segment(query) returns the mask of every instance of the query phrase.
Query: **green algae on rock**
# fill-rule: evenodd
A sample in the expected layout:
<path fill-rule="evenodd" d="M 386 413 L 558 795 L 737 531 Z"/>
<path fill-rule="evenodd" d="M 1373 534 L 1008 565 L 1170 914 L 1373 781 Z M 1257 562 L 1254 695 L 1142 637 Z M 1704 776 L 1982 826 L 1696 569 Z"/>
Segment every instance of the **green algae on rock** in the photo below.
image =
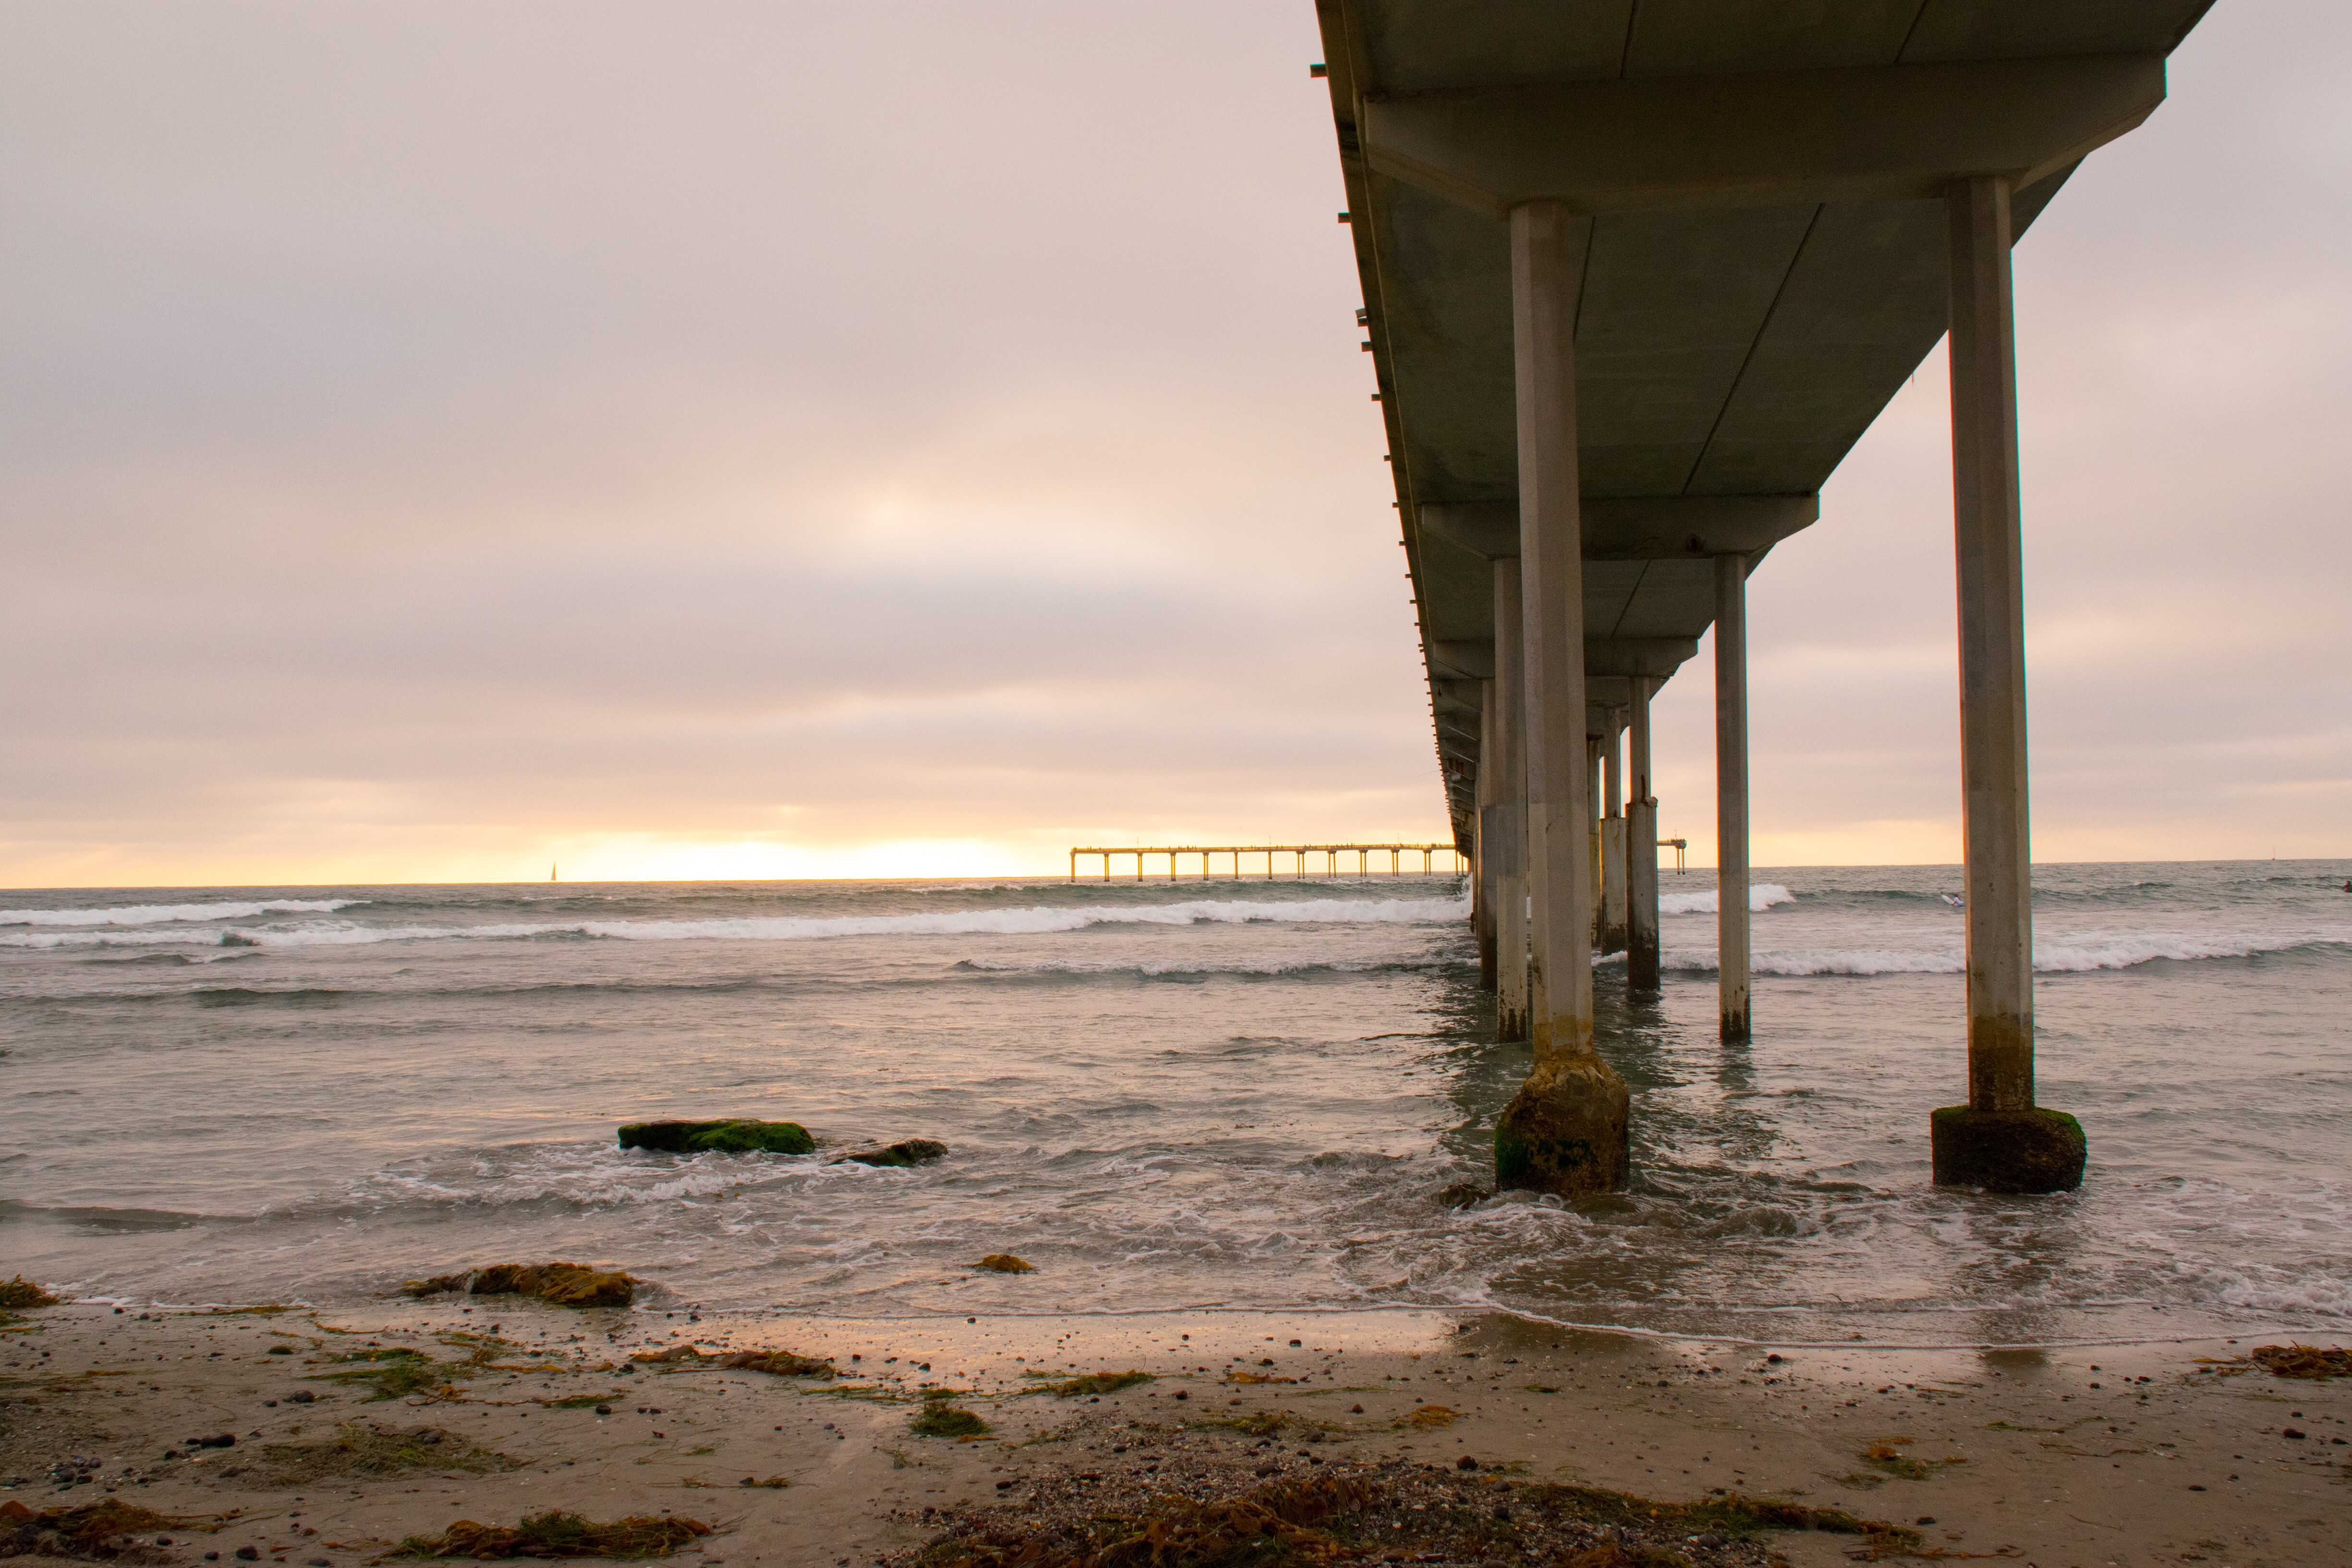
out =
<path fill-rule="evenodd" d="M 1498 1119 L 1495 1133 L 1496 1188 L 1537 1191 L 1564 1195 L 1623 1188 L 1629 1177 L 1629 1089 L 1621 1077 L 1595 1055 L 1539 1060 Z"/>
<path fill-rule="evenodd" d="M 2079 1121 L 2068 1113 L 2041 1107 L 2020 1110 L 1987 1110 L 1962 1104 L 1931 1111 L 1931 1161 L 1934 1182 L 1939 1185 L 1973 1187 L 2001 1194 L 2037 1194 L 2075 1190 L 2082 1184 L 2088 1145 Z"/>
<path fill-rule="evenodd" d="M 711 1121 L 658 1121 L 622 1125 L 618 1130 L 619 1148 L 667 1152 L 766 1152 L 802 1156 L 815 1152 L 814 1137 L 798 1122 L 722 1118 Z"/>

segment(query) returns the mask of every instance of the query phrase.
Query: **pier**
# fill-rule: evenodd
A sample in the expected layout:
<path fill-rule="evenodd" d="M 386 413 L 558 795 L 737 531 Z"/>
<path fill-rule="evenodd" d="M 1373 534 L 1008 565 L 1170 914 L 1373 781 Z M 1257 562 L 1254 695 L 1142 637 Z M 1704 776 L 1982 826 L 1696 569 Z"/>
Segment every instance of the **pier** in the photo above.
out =
<path fill-rule="evenodd" d="M 1720 1038 L 1736 1048 L 1749 1030 L 1748 584 L 1775 545 L 1820 521 L 1822 484 L 1938 342 L 1948 334 L 1966 866 L 1968 1100 L 1931 1118 L 1936 1180 L 2021 1193 L 2077 1185 L 2085 1152 L 2080 1127 L 2034 1100 L 2021 547 L 2011 248 L 2091 153 L 2140 124 L 2165 99 L 2167 60 L 2210 0 L 2053 0 L 2031 8 L 1990 0 L 1741 7 L 1597 0 L 1588 5 L 1453 7 L 1430 0 L 1315 0 L 1326 58 L 1309 72 L 1327 84 L 1363 305 L 1360 311 L 1422 644 L 1440 778 L 1458 840 L 1472 847 L 1478 936 L 1503 1037 L 1531 1041 L 1536 1065 L 1496 1131 L 1497 1181 L 1562 1193 L 1621 1186 L 1627 1177 L 1627 1089 L 1594 1049 L 1592 945 L 1624 946 L 1626 984 L 1639 994 L 1659 986 L 1656 854 L 1655 833 L 1648 705 L 1714 633 Z"/>
<path fill-rule="evenodd" d="M 1324 877 L 1339 876 L 1341 855 L 1356 855 L 1358 876 L 1371 876 L 1370 856 L 1385 853 L 1389 858 L 1388 875 L 1402 875 L 1402 857 L 1416 854 L 1421 857 L 1420 870 L 1466 874 L 1471 868 L 1470 857 L 1454 843 L 1394 843 L 1229 846 L 1079 847 L 1069 849 L 1069 880 L 1076 881 L 1080 858 L 1101 858 L 1101 880 L 1111 879 L 1113 857 L 1135 857 L 1135 879 L 1144 879 L 1147 858 L 1167 858 L 1169 879 L 1177 880 L 1181 858 L 1201 857 L 1201 878 L 1209 879 L 1213 857 L 1230 857 L 1232 877 L 1244 877 L 1243 858 L 1264 858 L 1264 878 L 1275 877 L 1278 857 L 1293 857 L 1295 877 L 1309 876 L 1308 856 L 1324 856 Z M 1436 866 L 1434 857 L 1452 856 L 1453 866 Z"/>

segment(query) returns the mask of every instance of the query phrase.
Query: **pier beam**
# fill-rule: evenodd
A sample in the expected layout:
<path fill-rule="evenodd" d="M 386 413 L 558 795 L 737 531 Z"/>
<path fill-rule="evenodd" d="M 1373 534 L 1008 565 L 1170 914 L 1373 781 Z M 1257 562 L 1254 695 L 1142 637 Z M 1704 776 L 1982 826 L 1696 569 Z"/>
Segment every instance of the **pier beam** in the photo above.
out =
<path fill-rule="evenodd" d="M 1954 181 L 1946 195 L 1949 244 L 1951 421 L 1953 437 L 1966 903 L 1969 1102 L 1932 1112 L 1931 1144 L 1935 1182 L 2013 1193 L 2072 1190 L 2082 1183 L 2087 1142 L 2074 1117 L 2035 1106 L 2026 688 L 2022 621 L 2021 540 L 2011 258 L 2011 188 L 2005 177 L 1978 176 Z"/>
<path fill-rule="evenodd" d="M 1715 655 L 1717 813 L 1719 1036 L 1727 1043 L 1749 1040 L 1751 973 L 1745 581 L 1748 564 L 1743 554 L 1716 556 Z"/>
<path fill-rule="evenodd" d="M 1603 810 L 1601 823 L 1602 888 L 1600 951 L 1604 953 L 1623 952 L 1627 944 L 1627 821 L 1623 807 L 1623 779 L 1622 761 L 1622 710 L 1612 709 L 1602 740 Z"/>
<path fill-rule="evenodd" d="M 1493 563 L 1495 643 L 1496 799 L 1481 832 L 1481 848 L 1493 868 L 1495 926 L 1497 957 L 1497 1038 L 1506 1042 L 1529 1039 L 1530 1014 L 1526 823 L 1528 782 L 1523 592 L 1520 561 L 1514 555 Z"/>
<path fill-rule="evenodd" d="M 1509 213 L 1525 671 L 1533 1068 L 1498 1121 L 1496 1137 L 1497 1185 L 1565 1194 L 1618 1188 L 1628 1177 L 1628 1089 L 1595 1050 L 1591 952 L 1591 806 L 1585 775 L 1587 722 L 1574 335 L 1584 258 L 1592 223 L 1557 201 L 1541 199 Z"/>
<path fill-rule="evenodd" d="M 1646 677 L 1632 678 L 1632 700 L 1628 710 L 1627 770 L 1630 787 L 1624 826 L 1627 862 L 1627 982 L 1631 993 L 1654 994 L 1660 990 L 1659 892 L 1656 840 L 1656 802 L 1652 792 L 1650 701 L 1652 685 Z"/>

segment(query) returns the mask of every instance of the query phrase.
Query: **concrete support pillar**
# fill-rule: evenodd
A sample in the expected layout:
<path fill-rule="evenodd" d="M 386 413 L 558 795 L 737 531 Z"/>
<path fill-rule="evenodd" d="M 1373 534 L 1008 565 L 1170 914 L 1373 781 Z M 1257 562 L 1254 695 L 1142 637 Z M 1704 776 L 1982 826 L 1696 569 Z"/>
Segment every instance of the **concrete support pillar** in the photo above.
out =
<path fill-rule="evenodd" d="M 2087 1142 L 2074 1117 L 2035 1106 L 2026 689 L 2022 617 L 2021 539 L 2011 262 L 2011 191 L 2001 177 L 1978 176 L 1953 182 L 1947 197 L 1949 241 L 1950 363 L 1963 784 L 1969 1103 L 1938 1110 L 1930 1118 L 1935 1181 L 2010 1192 L 2071 1190 L 2081 1184 Z"/>
<path fill-rule="evenodd" d="M 1498 559 L 1494 565 L 1496 763 L 1496 800 L 1482 835 L 1482 848 L 1492 858 L 1497 960 L 1497 1038 L 1506 1041 L 1528 1039 L 1530 1005 L 1526 837 L 1527 804 L 1526 695 L 1522 574 L 1518 559 Z"/>
<path fill-rule="evenodd" d="M 1716 556 L 1716 600 L 1715 636 L 1717 813 L 1719 1038 L 1731 1043 L 1749 1039 L 1751 974 L 1745 582 L 1748 563 L 1742 554 Z"/>
<path fill-rule="evenodd" d="M 1601 738 L 1588 732 L 1586 737 L 1587 766 L 1585 798 L 1588 816 L 1587 826 L 1590 837 L 1590 875 L 1589 907 L 1591 914 L 1590 944 L 1597 951 L 1602 946 L 1603 894 L 1603 833 L 1599 813 L 1601 790 Z"/>
<path fill-rule="evenodd" d="M 1495 873 L 1488 852 L 1489 819 L 1498 795 L 1497 723 L 1496 713 L 1496 680 L 1480 681 L 1481 723 L 1476 780 L 1476 812 L 1474 840 L 1473 923 L 1478 949 L 1481 989 L 1493 992 L 1497 987 L 1497 955 L 1496 925 Z M 1399 856 L 1391 850 L 1391 868 L 1393 873 Z"/>
<path fill-rule="evenodd" d="M 1498 1121 L 1496 1141 L 1498 1184 L 1559 1193 L 1611 1189 L 1628 1176 L 1627 1086 L 1595 1051 L 1591 952 L 1591 808 L 1585 773 L 1586 707 L 1574 334 L 1583 263 L 1592 225 L 1555 201 L 1538 201 L 1512 210 L 1510 228 L 1525 671 L 1533 1069 Z"/>
<path fill-rule="evenodd" d="M 1603 811 L 1601 820 L 1601 910 L 1600 951 L 1605 953 L 1626 950 L 1628 823 L 1623 807 L 1623 782 L 1621 744 L 1623 730 L 1622 710 L 1612 710 L 1602 740 Z"/>
<path fill-rule="evenodd" d="M 1628 710 L 1627 766 L 1630 788 L 1625 816 L 1627 864 L 1627 980 L 1630 992 L 1653 994 L 1660 990 L 1658 856 L 1656 852 L 1656 804 L 1652 789 L 1650 706 L 1651 687 L 1648 679 L 1637 677 L 1632 680 L 1632 700 Z"/>

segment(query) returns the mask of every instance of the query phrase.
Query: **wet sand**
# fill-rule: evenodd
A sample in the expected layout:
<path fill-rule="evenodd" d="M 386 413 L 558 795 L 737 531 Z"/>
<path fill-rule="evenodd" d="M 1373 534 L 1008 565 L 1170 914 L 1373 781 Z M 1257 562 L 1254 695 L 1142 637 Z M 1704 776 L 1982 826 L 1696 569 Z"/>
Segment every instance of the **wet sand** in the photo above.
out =
<path fill-rule="evenodd" d="M 166 1516 L 237 1516 L 143 1555 L 191 1564 L 249 1546 L 262 1562 L 346 1568 L 465 1518 L 499 1525 L 551 1508 L 603 1518 L 668 1512 L 714 1524 L 683 1561 L 842 1568 L 925 1545 L 961 1510 L 1038 1518 L 1088 1496 L 1230 1495 L 1283 1480 L 1441 1466 L 1449 1477 L 1573 1483 L 1681 1503 L 1728 1493 L 1800 1502 L 1913 1528 L 1925 1551 L 2042 1563 L 2352 1563 L 2352 1384 L 2285 1381 L 2229 1363 L 2258 1341 L 1982 1352 L 1752 1348 L 1569 1331 L 1506 1316 L 1375 1312 L 832 1321 L 711 1313 L 551 1310 L 507 1299 L 320 1310 L 145 1312 L 73 1304 L 21 1314 L 0 1338 L 0 1500 L 44 1510 L 116 1498 Z M 513 1468 L 341 1475 L 285 1447 L 331 1443 L 351 1424 L 448 1435 L 409 1454 L 489 1449 Z M 628 1358 L 690 1342 L 709 1352 L 778 1348 L 832 1360 L 842 1375 L 826 1379 Z M 992 1431 L 964 1442 L 912 1432 L 925 1387 L 950 1389 Z M 1765 1542 L 1791 1564 L 1838 1563 L 1859 1548 L 1853 1535 L 1788 1532 Z M 1047 1392 L 1055 1378 L 1133 1368 L 1152 1379 L 1099 1395 Z M 424 1386 L 388 1399 L 355 1374 L 394 1367 Z"/>

